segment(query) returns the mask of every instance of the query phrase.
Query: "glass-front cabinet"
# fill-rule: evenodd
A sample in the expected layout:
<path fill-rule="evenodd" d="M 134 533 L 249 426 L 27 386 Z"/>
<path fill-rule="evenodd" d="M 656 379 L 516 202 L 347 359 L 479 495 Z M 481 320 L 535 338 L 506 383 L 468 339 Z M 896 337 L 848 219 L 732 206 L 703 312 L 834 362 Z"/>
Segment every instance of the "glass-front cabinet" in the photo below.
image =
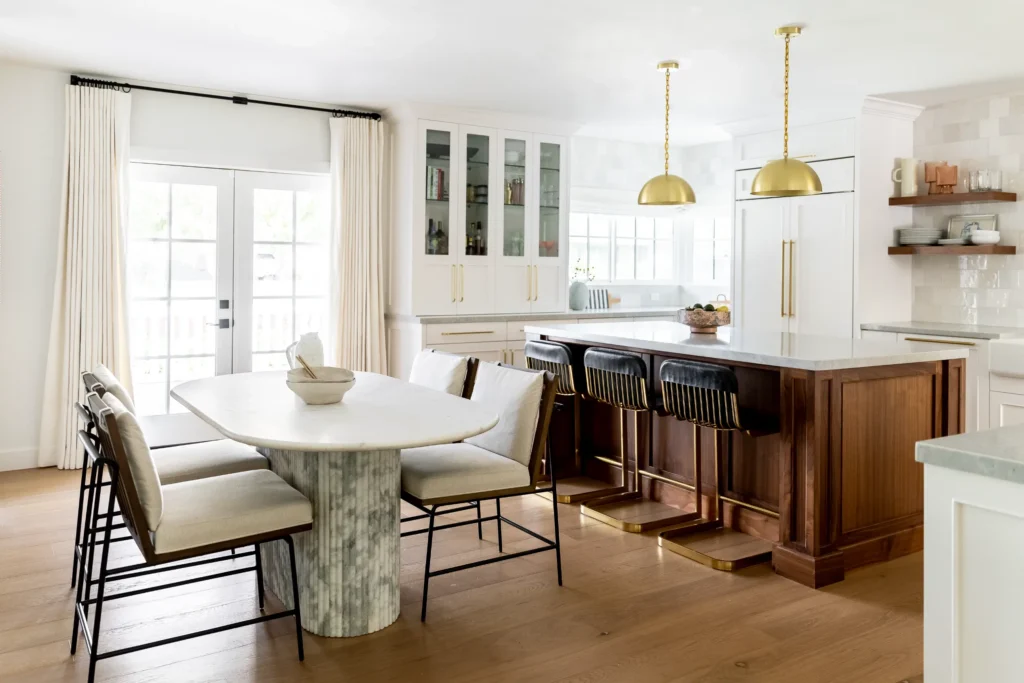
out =
<path fill-rule="evenodd" d="M 413 204 L 419 235 L 415 268 L 414 307 L 418 314 L 469 314 L 503 312 L 559 311 L 564 309 L 566 282 L 562 255 L 566 216 L 565 138 L 421 120 L 416 159 L 419 198 Z"/>

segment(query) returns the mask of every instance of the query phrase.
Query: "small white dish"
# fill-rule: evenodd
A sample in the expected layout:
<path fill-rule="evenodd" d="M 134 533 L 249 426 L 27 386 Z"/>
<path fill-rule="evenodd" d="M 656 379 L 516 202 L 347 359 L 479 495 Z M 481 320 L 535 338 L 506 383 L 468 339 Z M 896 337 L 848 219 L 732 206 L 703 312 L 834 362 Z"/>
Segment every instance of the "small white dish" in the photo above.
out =
<path fill-rule="evenodd" d="M 971 232 L 971 236 L 970 237 L 973 244 L 980 245 L 993 245 L 999 243 L 1001 236 L 999 230 L 976 230 Z"/>
<path fill-rule="evenodd" d="M 355 375 L 350 370 L 333 367 L 316 366 L 311 369 L 317 375 L 316 379 L 310 378 L 303 368 L 288 370 L 286 383 L 289 389 L 301 398 L 307 405 L 327 405 L 341 402 L 343 397 L 355 384 Z"/>

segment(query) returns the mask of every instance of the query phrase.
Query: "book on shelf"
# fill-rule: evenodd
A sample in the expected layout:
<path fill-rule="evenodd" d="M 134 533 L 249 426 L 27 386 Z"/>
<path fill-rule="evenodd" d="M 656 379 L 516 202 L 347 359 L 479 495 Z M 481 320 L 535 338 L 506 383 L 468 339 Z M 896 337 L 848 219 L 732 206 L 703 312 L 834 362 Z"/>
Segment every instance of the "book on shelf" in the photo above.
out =
<path fill-rule="evenodd" d="M 427 179 L 426 198 L 432 200 L 444 200 L 448 198 L 446 183 L 446 173 L 445 169 L 438 167 L 428 166 L 427 173 Z"/>

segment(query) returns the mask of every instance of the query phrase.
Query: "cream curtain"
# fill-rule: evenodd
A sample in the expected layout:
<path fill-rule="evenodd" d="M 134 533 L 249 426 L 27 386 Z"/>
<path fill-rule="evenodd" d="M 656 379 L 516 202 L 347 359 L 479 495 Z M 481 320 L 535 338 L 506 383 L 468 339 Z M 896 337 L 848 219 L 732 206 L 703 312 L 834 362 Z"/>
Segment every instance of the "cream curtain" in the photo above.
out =
<path fill-rule="evenodd" d="M 387 131 L 384 122 L 358 118 L 332 118 L 330 122 L 331 145 L 332 314 L 330 339 L 336 364 L 349 369 L 387 374 L 387 363 L 384 330 L 384 272 L 386 197 L 385 171 L 386 165 Z"/>
<path fill-rule="evenodd" d="M 125 283 L 124 229 L 126 225 L 129 155 L 130 94 L 109 90 L 67 85 L 66 90 L 65 161 L 57 265 L 40 433 L 39 466 L 82 467 L 82 450 L 77 441 L 78 419 L 71 404 L 83 396 L 80 372 L 103 362 L 131 390 Z"/>

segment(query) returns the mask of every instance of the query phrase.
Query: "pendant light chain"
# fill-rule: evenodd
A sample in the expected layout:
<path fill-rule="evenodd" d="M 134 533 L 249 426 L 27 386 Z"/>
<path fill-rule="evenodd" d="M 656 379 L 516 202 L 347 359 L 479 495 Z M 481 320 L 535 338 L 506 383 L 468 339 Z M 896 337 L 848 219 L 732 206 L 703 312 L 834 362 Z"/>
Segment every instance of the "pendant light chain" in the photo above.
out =
<path fill-rule="evenodd" d="M 791 36 L 787 33 L 785 36 L 785 53 L 784 98 L 784 159 L 788 159 L 788 143 L 789 139 L 788 130 L 789 102 L 789 84 L 790 62 L 790 42 Z"/>
<path fill-rule="evenodd" d="M 665 163 L 665 174 L 669 175 L 669 121 L 670 99 L 670 68 L 666 68 L 665 73 L 665 139 L 664 145 Z"/>

